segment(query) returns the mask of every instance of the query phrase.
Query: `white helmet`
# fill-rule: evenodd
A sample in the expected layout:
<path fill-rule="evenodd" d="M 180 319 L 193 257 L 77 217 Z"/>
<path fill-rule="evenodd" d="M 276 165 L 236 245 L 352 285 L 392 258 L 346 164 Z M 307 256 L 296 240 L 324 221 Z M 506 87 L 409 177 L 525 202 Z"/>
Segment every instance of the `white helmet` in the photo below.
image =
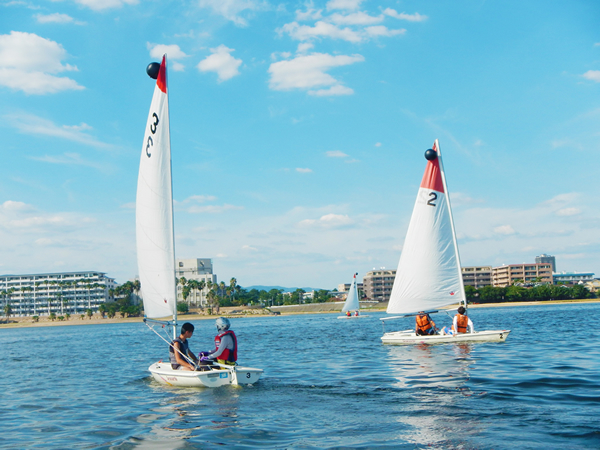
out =
<path fill-rule="evenodd" d="M 230 322 L 227 318 L 221 317 L 219 317 L 216 321 L 216 325 L 217 331 L 221 332 L 229 330 L 230 326 Z"/>

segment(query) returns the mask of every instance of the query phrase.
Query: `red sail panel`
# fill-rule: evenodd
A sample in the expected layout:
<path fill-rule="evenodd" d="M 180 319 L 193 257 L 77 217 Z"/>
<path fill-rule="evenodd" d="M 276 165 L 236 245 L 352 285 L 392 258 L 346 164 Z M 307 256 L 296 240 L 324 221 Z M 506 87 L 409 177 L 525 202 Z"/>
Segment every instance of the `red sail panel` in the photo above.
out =
<path fill-rule="evenodd" d="M 444 190 L 439 162 L 438 158 L 432 161 L 428 161 L 422 181 L 420 187 L 425 189 L 432 190 L 442 193 L 444 193 Z M 437 150 L 434 145 L 433 150 L 437 152 Z"/>
<path fill-rule="evenodd" d="M 165 93 L 167 92 L 166 70 L 166 55 L 163 55 L 163 57 L 159 72 L 157 79 L 157 85 L 162 92 Z"/>

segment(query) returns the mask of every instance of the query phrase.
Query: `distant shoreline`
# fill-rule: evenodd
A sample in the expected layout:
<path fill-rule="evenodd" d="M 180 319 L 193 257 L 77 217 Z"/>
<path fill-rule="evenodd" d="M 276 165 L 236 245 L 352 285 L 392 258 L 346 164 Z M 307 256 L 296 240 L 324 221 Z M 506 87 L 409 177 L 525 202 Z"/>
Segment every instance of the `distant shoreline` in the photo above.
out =
<path fill-rule="evenodd" d="M 129 323 L 143 323 L 143 317 L 111 318 L 102 318 L 95 316 L 90 319 L 86 318 L 83 319 L 71 317 L 70 320 L 60 321 L 59 320 L 51 321 L 44 316 L 39 322 L 34 322 L 31 317 L 27 317 L 11 318 L 11 323 L 0 323 L 0 329 L 49 327 L 59 326 L 95 325 Z M 544 301 L 522 302 L 510 302 L 492 303 L 470 304 L 468 308 L 472 309 L 495 307 L 528 306 L 566 304 L 600 303 L 600 299 L 594 299 L 568 300 Z M 233 314 L 224 307 L 220 315 L 188 314 L 178 316 L 178 322 L 205 320 L 213 320 L 220 316 L 226 316 L 232 318 L 261 317 L 277 317 L 277 315 L 262 313 L 263 310 L 251 309 L 244 310 L 242 314 Z M 310 314 L 339 314 L 339 311 L 309 311 L 305 312 L 282 312 L 280 316 Z M 363 313 L 385 311 L 387 303 L 378 308 L 361 309 Z M 448 310 L 456 309 L 457 305 L 447 309 Z M 239 307 L 231 309 L 233 310 L 240 311 Z"/>

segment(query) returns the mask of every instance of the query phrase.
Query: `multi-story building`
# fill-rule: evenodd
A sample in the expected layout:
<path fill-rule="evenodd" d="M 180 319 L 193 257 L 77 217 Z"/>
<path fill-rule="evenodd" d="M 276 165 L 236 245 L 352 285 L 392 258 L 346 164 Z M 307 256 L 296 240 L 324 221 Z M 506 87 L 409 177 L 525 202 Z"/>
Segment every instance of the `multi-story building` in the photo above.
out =
<path fill-rule="evenodd" d="M 563 272 L 559 273 L 553 273 L 553 279 L 555 284 L 561 283 L 572 284 L 576 284 L 580 283 L 583 284 L 594 280 L 594 273 L 568 272 Z"/>
<path fill-rule="evenodd" d="M 536 256 L 535 261 L 537 263 L 547 263 L 551 264 L 552 272 L 556 272 L 556 264 L 555 257 L 550 255 L 545 254 L 541 254 L 543 255 Z"/>
<path fill-rule="evenodd" d="M 496 287 L 504 287 L 512 285 L 516 282 L 529 283 L 533 283 L 537 282 L 551 284 L 553 283 L 552 270 L 551 264 L 547 263 L 532 263 L 530 264 L 514 264 L 497 267 L 492 268 L 492 285 Z"/>
<path fill-rule="evenodd" d="M 75 272 L 31 274 L 19 275 L 0 275 L 0 303 L 3 309 L 9 303 L 14 316 L 46 316 L 54 313 L 58 315 L 67 314 L 83 314 L 89 309 L 96 313 L 100 305 L 110 300 L 110 293 L 116 286 L 115 280 L 106 276 L 104 272 L 88 271 Z"/>
<path fill-rule="evenodd" d="M 217 276 L 213 272 L 212 259 L 177 259 L 176 264 L 176 275 L 178 279 L 184 278 L 187 280 L 195 280 L 204 283 L 204 287 L 200 290 L 192 289 L 186 301 L 193 305 L 207 306 L 207 295 L 209 291 L 209 282 L 215 286 L 217 283 Z M 184 301 L 183 296 L 183 286 L 178 282 L 177 291 L 177 301 L 180 302 Z"/>
<path fill-rule="evenodd" d="M 350 282 L 345 284 L 338 284 L 338 292 L 347 294 L 351 286 Z M 364 287 L 363 283 L 357 283 L 357 290 L 360 292 L 364 292 Z"/>
<path fill-rule="evenodd" d="M 482 287 L 492 285 L 492 266 L 470 266 L 468 267 L 462 267 L 461 269 L 463 280 L 464 285 L 467 286 L 467 285 L 472 286 L 478 289 Z"/>
<path fill-rule="evenodd" d="M 381 269 L 367 272 L 363 279 L 363 291 L 367 298 L 369 300 L 381 302 L 389 301 L 394 281 L 396 274 L 396 270 L 389 270 Z"/>

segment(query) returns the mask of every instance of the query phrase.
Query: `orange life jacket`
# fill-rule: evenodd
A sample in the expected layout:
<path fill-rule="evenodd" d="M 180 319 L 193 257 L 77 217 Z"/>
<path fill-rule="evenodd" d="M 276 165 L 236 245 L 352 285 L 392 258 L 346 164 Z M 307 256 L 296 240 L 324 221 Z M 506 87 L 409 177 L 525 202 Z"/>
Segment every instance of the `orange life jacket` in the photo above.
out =
<path fill-rule="evenodd" d="M 460 333 L 466 333 L 467 331 L 468 322 L 468 318 L 466 315 L 456 314 L 457 322 L 457 326 L 458 330 L 454 330 Z"/>
<path fill-rule="evenodd" d="M 422 315 L 417 315 L 416 318 L 416 323 L 418 330 L 423 331 L 423 332 L 428 330 L 434 326 L 435 324 L 430 320 L 429 315 L 426 314 Z"/>

